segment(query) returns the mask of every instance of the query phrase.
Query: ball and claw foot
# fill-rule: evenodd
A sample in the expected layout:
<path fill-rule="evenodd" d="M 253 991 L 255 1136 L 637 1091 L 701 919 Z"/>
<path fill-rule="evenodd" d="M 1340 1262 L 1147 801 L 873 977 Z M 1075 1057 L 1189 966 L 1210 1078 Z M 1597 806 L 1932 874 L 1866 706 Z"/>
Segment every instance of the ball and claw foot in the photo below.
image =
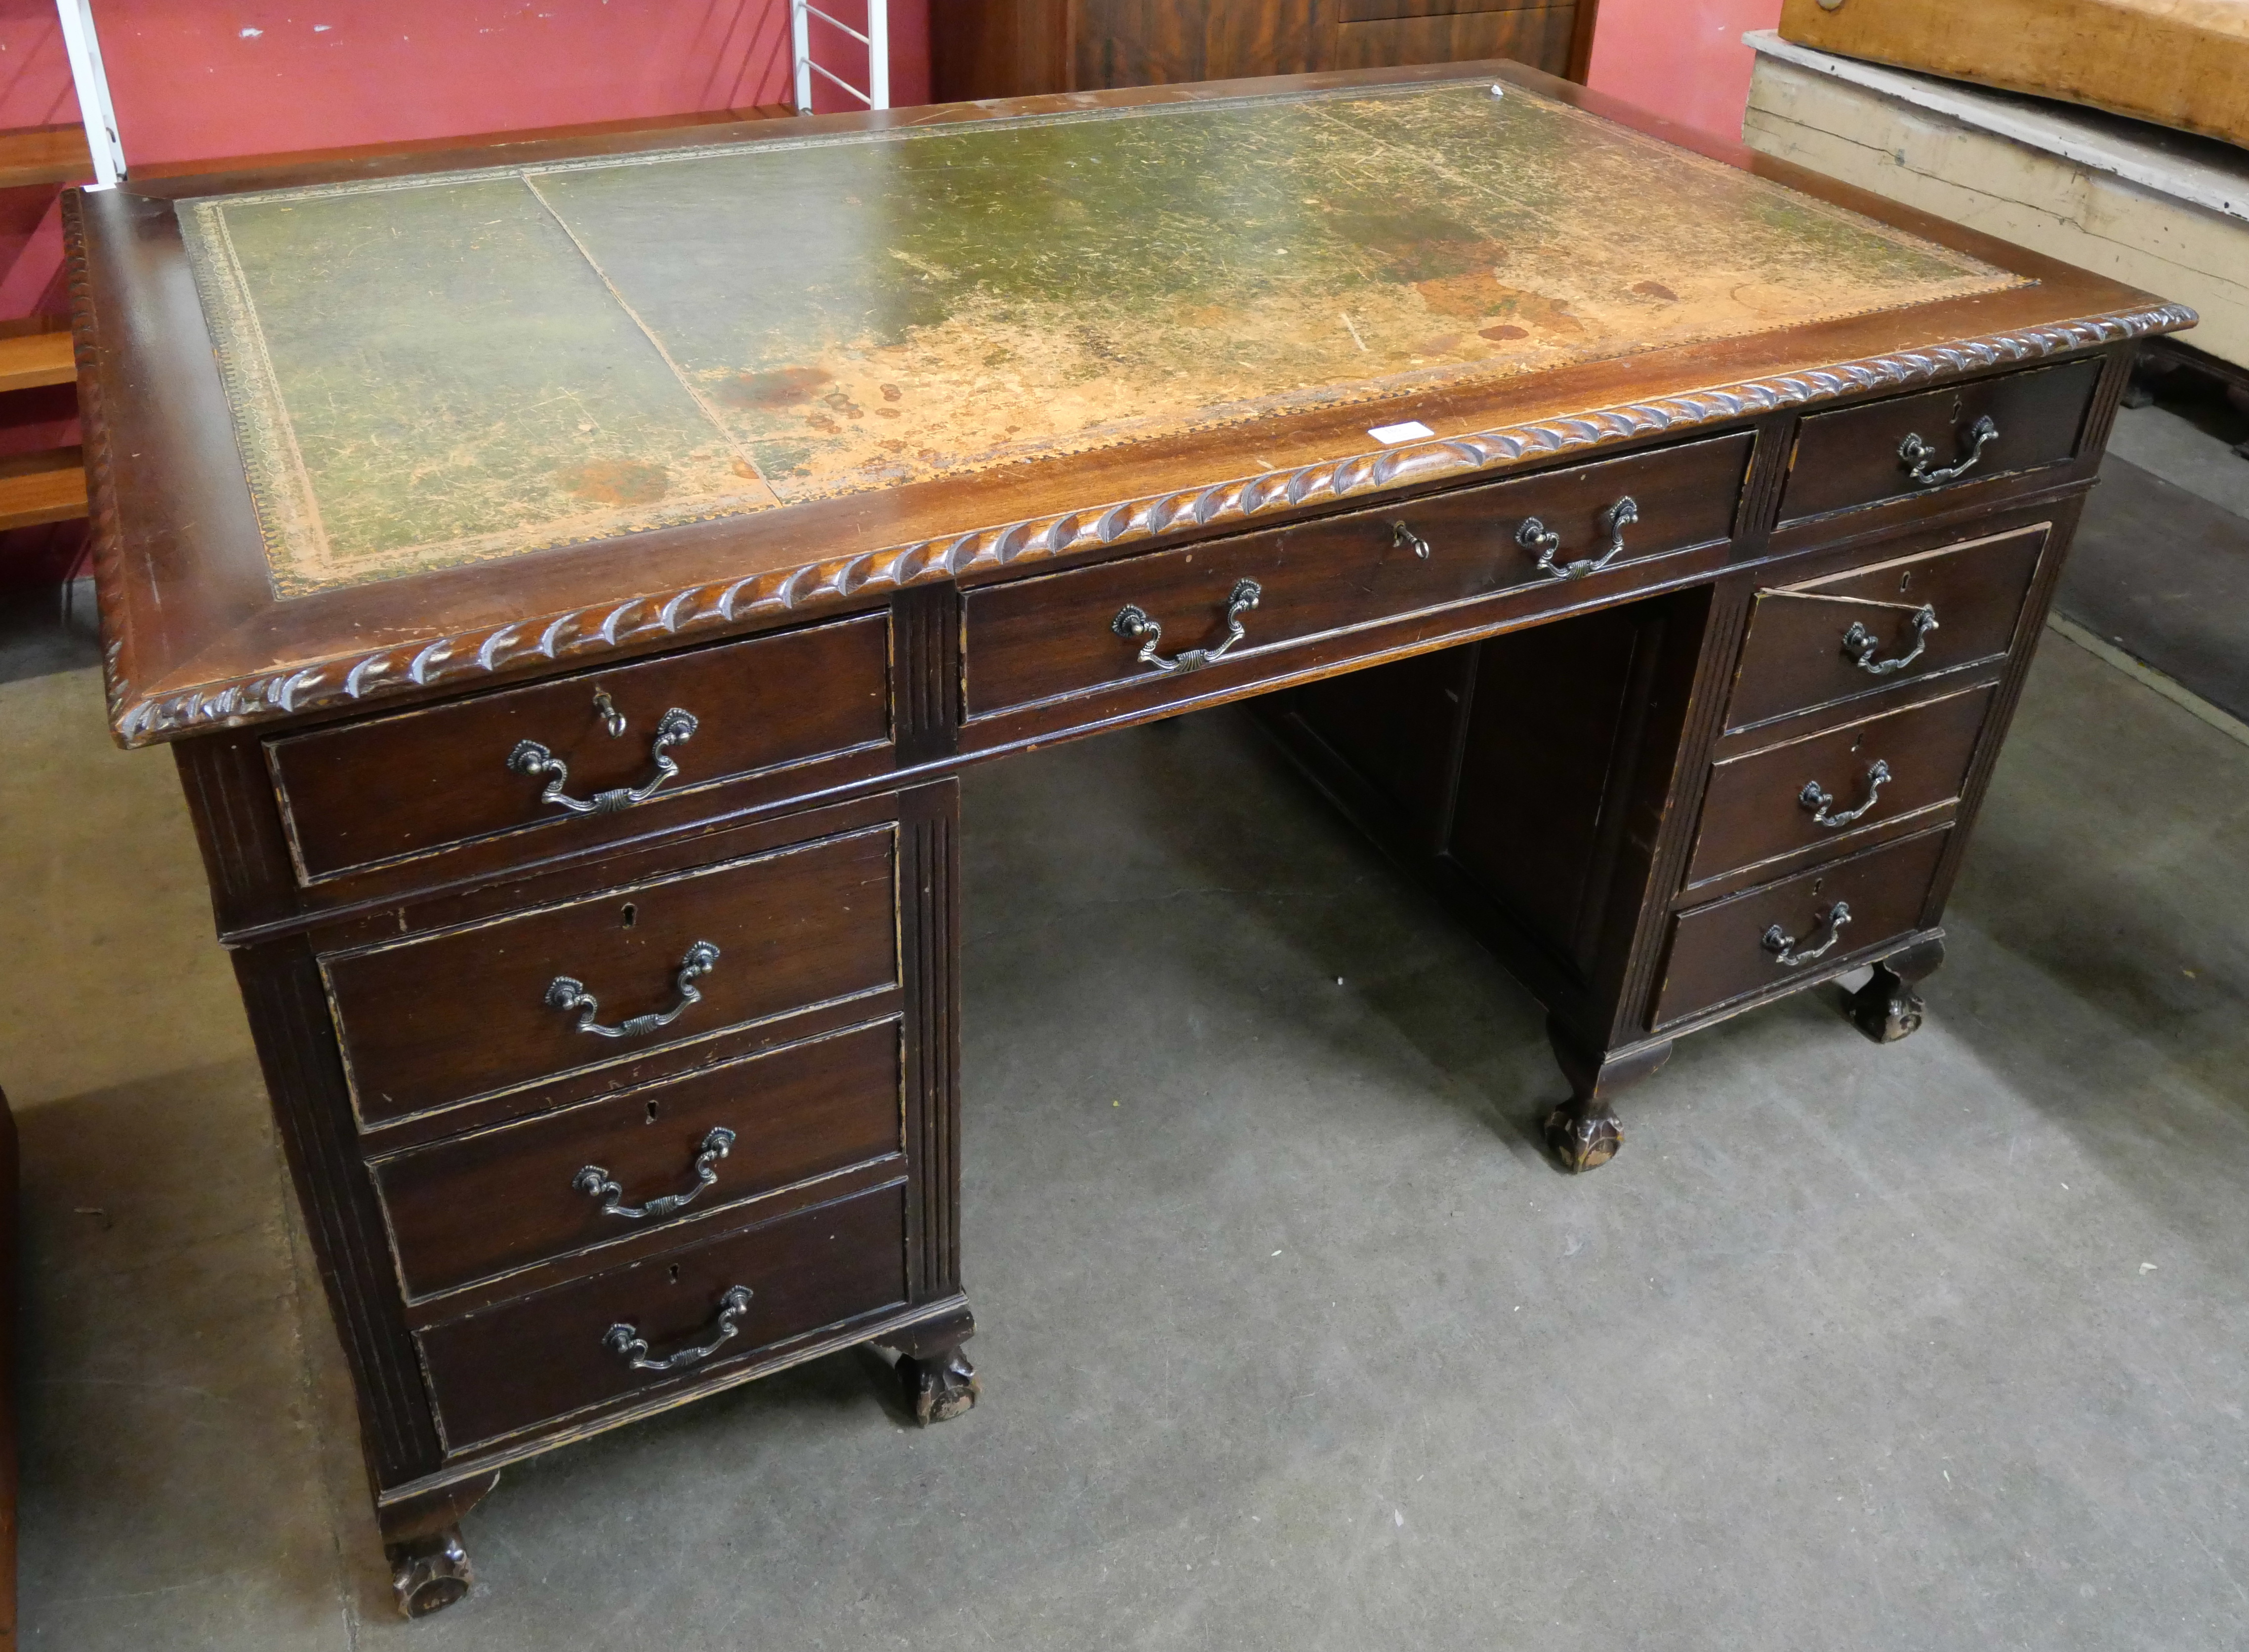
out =
<path fill-rule="evenodd" d="M 904 1402 L 918 1424 L 925 1426 L 958 1417 L 973 1408 L 980 1395 L 980 1383 L 966 1357 L 957 1347 L 933 1352 L 925 1357 L 902 1353 L 896 1364 Z"/>
<path fill-rule="evenodd" d="M 1861 989 L 1843 995 L 1847 1012 L 1862 1034 L 1879 1043 L 1895 1042 L 1911 1035 L 1922 1025 L 1926 1005 L 1909 984 L 1878 963 L 1873 977 Z"/>
<path fill-rule="evenodd" d="M 1875 963 L 1871 978 L 1860 989 L 1842 994 L 1843 1008 L 1854 1024 L 1865 1036 L 1878 1043 L 1895 1042 L 1911 1035 L 1922 1025 L 1926 1006 L 1914 988 L 1943 963 L 1943 948 L 1941 939 L 1924 942 Z"/>
<path fill-rule="evenodd" d="M 1598 1169 L 1613 1158 L 1623 1143 L 1623 1133 L 1613 1106 L 1614 1096 L 1661 1068 L 1670 1054 L 1672 1045 L 1668 1040 L 1616 1053 L 1585 1048 L 1551 1018 L 1546 1025 L 1551 1045 L 1572 1090 L 1572 1097 L 1551 1112 L 1544 1125 L 1545 1140 L 1565 1169 L 1576 1175 Z"/>
<path fill-rule="evenodd" d="M 1592 1170 L 1608 1162 L 1621 1147 L 1624 1139 L 1620 1122 L 1613 1114 L 1587 1114 L 1573 1100 L 1556 1107 L 1547 1118 L 1544 1128 L 1547 1142 L 1566 1169 L 1574 1174 Z"/>
<path fill-rule="evenodd" d="M 427 1615 L 457 1602 L 469 1592 L 474 1580 L 471 1567 L 456 1525 L 425 1538 L 389 1546 L 386 1551 L 392 1563 L 394 1592 L 401 1614 L 409 1619 Z"/>

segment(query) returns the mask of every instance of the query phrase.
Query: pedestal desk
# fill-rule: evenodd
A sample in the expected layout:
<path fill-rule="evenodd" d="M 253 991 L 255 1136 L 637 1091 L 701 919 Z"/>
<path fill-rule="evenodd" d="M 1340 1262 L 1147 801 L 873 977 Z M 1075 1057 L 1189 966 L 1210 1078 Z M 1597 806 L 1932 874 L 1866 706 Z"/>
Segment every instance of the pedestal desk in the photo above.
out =
<path fill-rule="evenodd" d="M 1914 1031 L 1944 905 L 2139 338 L 2191 324 L 2181 308 L 1668 127 L 1536 72 L 1501 64 L 1100 93 L 193 179 L 70 196 L 68 226 L 111 715 L 122 743 L 172 742 L 359 1402 L 367 1463 L 402 1608 L 428 1611 L 469 1586 L 457 1522 L 511 1461 L 855 1343 L 895 1349 L 908 1406 L 931 1422 L 974 1402 L 958 1244 L 959 769 L 973 761 L 1244 697 L 1326 792 L 1451 903 L 1543 1002 L 1568 1088 L 1548 1132 L 1572 1169 L 1617 1152 L 1616 1097 L 1694 1029 L 1869 963 L 1849 1015 L 1876 1039 Z"/>

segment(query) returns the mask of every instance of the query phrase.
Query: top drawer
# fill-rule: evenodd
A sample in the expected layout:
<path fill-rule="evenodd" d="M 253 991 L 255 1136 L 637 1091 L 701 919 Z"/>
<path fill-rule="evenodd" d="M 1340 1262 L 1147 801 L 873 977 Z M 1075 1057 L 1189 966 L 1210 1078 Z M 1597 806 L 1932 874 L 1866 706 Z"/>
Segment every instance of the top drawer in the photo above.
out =
<path fill-rule="evenodd" d="M 1519 479 L 1413 499 L 1372 510 L 969 591 L 965 597 L 965 700 L 971 716 L 1039 703 L 1132 680 L 1178 674 L 1163 665 L 1198 651 L 1239 655 L 1508 590 L 1572 579 L 1604 568 L 1624 568 L 1730 538 L 1752 437 L 1744 432 Z M 1124 624 L 1129 607 L 1148 628 Z"/>
<path fill-rule="evenodd" d="M 1981 380 L 1804 418 L 1799 425 L 1779 515 L 1784 523 L 2058 463 L 2075 453 L 2085 414 L 2105 363 L 2092 360 Z"/>
<path fill-rule="evenodd" d="M 652 807 L 729 780 L 888 741 L 889 618 L 883 613 L 697 650 L 369 721 L 275 738 L 265 746 L 297 874 L 306 884 L 472 840 L 583 821 L 585 805 L 605 792 L 620 794 L 601 812 L 613 812 L 636 794 Z M 692 732 L 667 740 L 686 725 L 666 718 L 675 709 L 689 714 Z"/>

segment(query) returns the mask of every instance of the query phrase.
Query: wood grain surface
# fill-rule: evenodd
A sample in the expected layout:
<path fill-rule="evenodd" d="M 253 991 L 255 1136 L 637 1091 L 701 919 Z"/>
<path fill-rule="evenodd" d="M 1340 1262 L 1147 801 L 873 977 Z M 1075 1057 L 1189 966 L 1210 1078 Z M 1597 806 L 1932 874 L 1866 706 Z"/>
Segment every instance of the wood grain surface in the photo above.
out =
<path fill-rule="evenodd" d="M 1964 6 L 1950 0 L 1847 0 L 1832 7 L 1820 0 L 1785 0 L 1779 24 L 1783 38 L 1823 50 L 2044 97 L 2069 100 L 2247 145 L 2249 138 L 2249 8 L 2236 0 L 1978 0 Z"/>

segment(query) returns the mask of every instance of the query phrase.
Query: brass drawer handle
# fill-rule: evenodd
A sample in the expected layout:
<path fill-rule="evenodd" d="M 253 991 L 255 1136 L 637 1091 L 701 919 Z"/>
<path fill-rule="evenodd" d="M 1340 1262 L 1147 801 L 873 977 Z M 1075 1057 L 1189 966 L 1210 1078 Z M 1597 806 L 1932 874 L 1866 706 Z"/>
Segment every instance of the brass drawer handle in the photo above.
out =
<path fill-rule="evenodd" d="M 1838 900 L 1815 927 L 1814 931 L 1824 923 L 1828 931 L 1826 940 L 1816 948 L 1806 951 L 1795 951 L 1801 941 L 1810 938 L 1788 936 L 1777 922 L 1770 927 L 1761 940 L 1763 948 L 1774 955 L 1776 963 L 1782 967 L 1794 968 L 1822 957 L 1833 948 L 1852 916 L 1847 902 Z"/>
<path fill-rule="evenodd" d="M 664 1217 L 691 1203 L 719 1178 L 715 1164 L 727 1155 L 737 1135 L 726 1127 L 713 1127 L 703 1139 L 691 1168 L 696 1184 L 682 1192 L 657 1197 L 636 1207 L 622 1203 L 622 1189 L 604 1168 L 590 1165 L 582 1168 L 573 1179 L 573 1188 L 600 1202 L 602 1214 L 633 1220 Z"/>
<path fill-rule="evenodd" d="M 1243 578 L 1235 582 L 1224 611 L 1229 635 L 1214 648 L 1186 650 L 1167 660 L 1157 653 L 1161 636 L 1160 624 L 1137 605 L 1129 604 L 1116 614 L 1111 627 L 1118 636 L 1142 642 L 1136 661 L 1167 674 L 1197 670 L 1217 661 L 1246 634 L 1241 615 L 1258 606 L 1262 588 L 1253 579 Z"/>
<path fill-rule="evenodd" d="M 678 999 L 670 1010 L 630 1018 L 615 1027 L 598 1023 L 598 1002 L 577 978 L 560 976 L 552 981 L 545 995 L 546 1004 L 566 1013 L 577 1012 L 574 1031 L 609 1038 L 636 1037 L 670 1025 L 702 996 L 694 982 L 712 970 L 721 954 L 719 946 L 706 941 L 698 941 L 688 949 L 673 979 Z"/>
<path fill-rule="evenodd" d="M 1515 539 L 1524 550 L 1539 553 L 1537 569 L 1551 577 L 1561 579 L 1580 578 L 1604 568 L 1625 550 L 1623 529 L 1640 521 L 1637 502 L 1627 495 L 1604 511 L 1602 520 L 1610 542 L 1599 556 L 1558 565 L 1554 559 L 1560 547 L 1560 537 L 1536 517 L 1525 520 L 1517 530 Z"/>
<path fill-rule="evenodd" d="M 603 1346 L 635 1370 L 669 1372 L 687 1368 L 709 1359 L 739 1333 L 740 1319 L 747 1313 L 753 1293 L 748 1287 L 736 1285 L 723 1294 L 713 1334 L 704 1343 L 690 1345 L 662 1358 L 650 1358 L 649 1346 L 632 1324 L 622 1322 L 611 1326 L 603 1335 Z"/>
<path fill-rule="evenodd" d="M 1865 800 L 1855 808 L 1841 812 L 1831 812 L 1836 799 L 1815 781 L 1807 781 L 1799 796 L 1799 805 L 1812 812 L 1815 824 L 1828 829 L 1843 827 L 1858 821 L 1875 807 L 1881 786 L 1894 778 L 1886 760 L 1877 759 L 1867 771 Z"/>
<path fill-rule="evenodd" d="M 539 799 L 542 804 L 556 805 L 576 815 L 596 815 L 614 812 L 644 801 L 680 772 L 677 762 L 669 755 L 671 747 L 687 742 L 698 730 L 698 720 L 684 709 L 673 708 L 664 712 L 657 723 L 650 754 L 656 771 L 639 786 L 615 788 L 599 792 L 588 800 L 564 795 L 568 775 L 566 764 L 542 744 L 526 739 L 517 744 L 506 761 L 508 770 L 532 778 L 546 778 Z M 607 730 L 613 737 L 622 733 L 625 722 L 602 695 L 595 696 Z"/>
<path fill-rule="evenodd" d="M 1843 650 L 1859 668 L 1873 675 L 1892 675 L 1914 662 L 1924 652 L 1929 634 L 1939 627 L 1932 607 L 1926 605 L 1913 612 L 1910 621 L 1914 633 L 1913 646 L 1908 653 L 1879 661 L 1873 657 L 1881 642 L 1863 621 L 1854 621 L 1841 639 Z"/>
<path fill-rule="evenodd" d="M 1909 432 L 1899 443 L 1898 456 L 1910 480 L 1917 486 L 1932 487 L 1952 482 L 1975 468 L 1985 447 L 2000 435 L 1996 423 L 1989 415 L 1980 416 L 1965 432 L 1962 442 L 1963 456 L 1952 465 L 1940 469 L 1929 468 L 1936 456 L 1935 449 L 1916 432 Z"/>

